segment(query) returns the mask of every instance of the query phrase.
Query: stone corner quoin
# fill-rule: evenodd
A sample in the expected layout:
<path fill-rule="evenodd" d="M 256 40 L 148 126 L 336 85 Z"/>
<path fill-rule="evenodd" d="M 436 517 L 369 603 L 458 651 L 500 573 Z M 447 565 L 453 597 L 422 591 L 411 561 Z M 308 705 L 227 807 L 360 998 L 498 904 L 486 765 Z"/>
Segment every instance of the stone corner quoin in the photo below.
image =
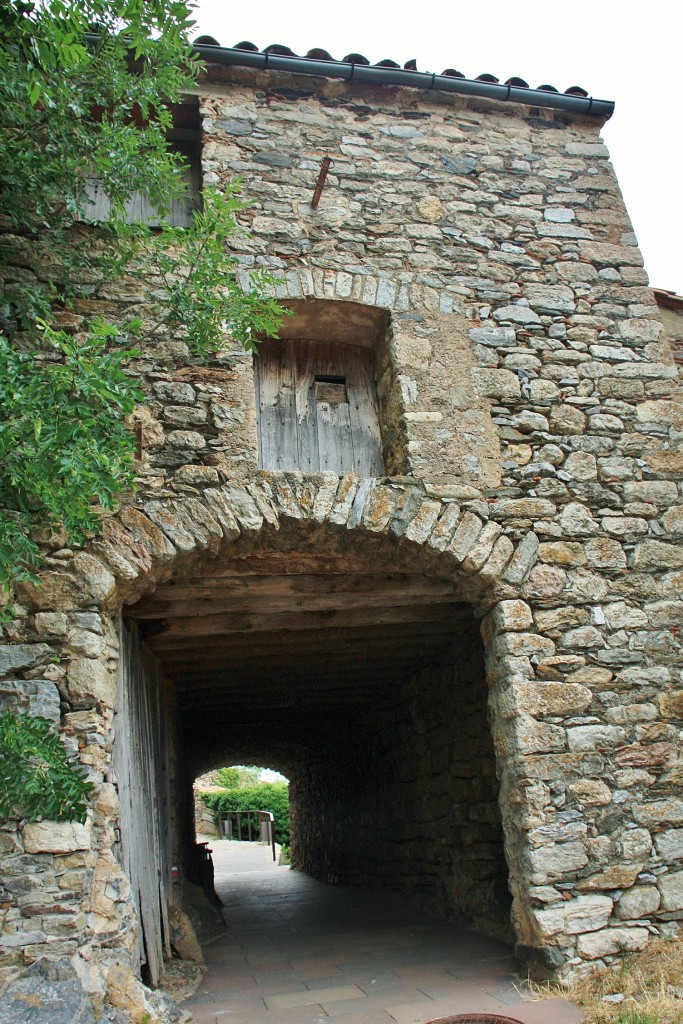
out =
<path fill-rule="evenodd" d="M 70 958 L 91 998 L 119 992 L 119 1007 L 148 1006 L 137 979 L 135 899 L 114 850 L 122 819 L 111 763 L 119 658 L 119 612 L 176 574 L 202 570 L 219 558 L 267 551 L 380 552 L 386 560 L 457 584 L 481 621 L 514 932 L 519 953 L 537 975 L 565 978 L 604 966 L 657 936 L 675 934 L 683 917 L 683 796 L 680 789 L 683 724 L 683 603 L 683 415 L 677 369 L 597 122 L 545 109 L 269 72 L 210 68 L 200 90 L 202 180 L 217 187 L 239 174 L 252 205 L 242 215 L 247 233 L 235 241 L 245 289 L 252 269 L 272 270 L 282 302 L 325 309 L 343 302 L 349 317 L 385 310 L 384 332 L 373 345 L 372 372 L 387 476 L 258 467 L 264 408 L 257 403 L 253 359 L 235 350 L 206 367 L 192 366 L 182 341 L 168 337 L 148 350 L 137 366 L 147 395 L 136 416 L 143 427 L 138 489 L 86 550 L 49 549 L 39 589 L 22 583 L 16 594 L 16 618 L 0 651 L 0 705 L 57 721 L 96 786 L 86 824 L 5 822 L 0 833 L 0 859 L 6 892 L 0 912 L 0 962 L 10 976 L 42 956 Z M 88 311 L 130 309 L 145 300 L 141 282 L 129 282 L 120 294 L 104 284 L 88 300 Z M 334 159 L 317 210 L 310 201 L 324 155 Z M 131 976 L 114 984 L 125 961 Z"/>

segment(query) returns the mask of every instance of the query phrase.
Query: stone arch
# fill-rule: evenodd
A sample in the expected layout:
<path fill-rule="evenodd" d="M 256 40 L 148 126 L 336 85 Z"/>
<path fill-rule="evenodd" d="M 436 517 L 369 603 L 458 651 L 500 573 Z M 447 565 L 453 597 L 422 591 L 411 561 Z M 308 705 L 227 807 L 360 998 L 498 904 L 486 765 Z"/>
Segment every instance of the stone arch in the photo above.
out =
<path fill-rule="evenodd" d="M 487 515 L 482 505 L 432 497 L 417 483 L 319 475 L 261 473 L 246 487 L 233 484 L 127 506 L 106 522 L 102 537 L 42 575 L 42 587 L 20 586 L 20 599 L 44 628 L 55 614 L 64 620 L 54 624 L 53 646 L 64 651 L 64 660 L 52 675 L 70 709 L 67 727 L 82 743 L 86 760 L 92 756 L 81 731 L 97 722 L 104 751 L 110 748 L 112 716 L 117 687 L 120 612 L 189 567 L 200 569 L 227 552 L 242 556 L 276 547 L 285 552 L 303 541 L 321 551 L 354 552 L 361 558 L 372 549 L 424 575 L 453 581 L 458 595 L 484 619 L 483 632 L 490 690 L 489 709 L 501 794 L 500 806 L 517 938 L 524 947 L 536 944 L 536 932 L 528 911 L 523 837 L 516 806 L 520 798 L 515 763 L 523 741 L 509 683 L 520 674 L 519 662 L 536 652 L 529 607 L 514 596 L 536 562 L 538 542 L 532 531 L 519 538 Z M 129 951 L 135 928 L 126 881 L 109 850 L 119 824 L 119 811 L 106 753 L 95 767 L 100 795 L 86 830 L 75 839 L 77 849 L 91 848 L 93 857 L 89 891 L 98 908 L 101 932 L 84 935 L 83 942 L 99 947 L 102 933 Z M 36 837 L 32 849 L 50 851 L 50 839 Z M 117 897 L 112 897 L 106 879 L 120 877 Z"/>
<path fill-rule="evenodd" d="M 487 513 L 481 502 L 431 497 L 422 484 L 359 478 L 351 474 L 341 478 L 334 474 L 263 473 L 250 484 L 209 487 L 191 496 L 175 496 L 127 506 L 105 523 L 103 536 L 72 561 L 80 586 L 66 576 L 61 589 L 91 597 L 111 608 L 130 603 L 192 556 L 215 553 L 226 543 L 235 543 L 257 535 L 265 528 L 276 532 L 292 521 L 386 538 L 414 557 L 419 552 L 431 570 L 441 575 L 460 573 L 467 582 L 468 597 L 482 613 L 496 601 L 512 595 L 536 563 L 538 541 L 531 530 L 518 539 Z M 52 605 L 52 592 L 23 588 L 26 597 L 30 590 L 43 608 Z"/>

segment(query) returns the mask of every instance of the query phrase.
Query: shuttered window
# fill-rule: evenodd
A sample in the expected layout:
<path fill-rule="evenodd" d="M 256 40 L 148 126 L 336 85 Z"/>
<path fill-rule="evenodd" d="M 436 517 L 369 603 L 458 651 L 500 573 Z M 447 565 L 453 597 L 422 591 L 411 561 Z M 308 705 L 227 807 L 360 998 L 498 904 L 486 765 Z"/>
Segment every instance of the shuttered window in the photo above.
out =
<path fill-rule="evenodd" d="M 176 141 L 169 144 L 172 151 L 182 154 L 185 165 L 182 173 L 186 191 L 181 197 L 172 201 L 169 211 L 162 216 L 158 209 L 150 201 L 148 196 L 141 192 L 133 193 L 126 204 L 124 220 L 128 223 L 138 223 L 154 227 L 166 222 L 173 226 L 191 227 L 194 211 L 201 208 L 201 167 L 200 150 L 196 143 L 184 141 Z M 105 221 L 110 217 L 111 204 L 106 193 L 106 183 L 93 178 L 88 187 L 89 202 L 85 208 L 84 220 L 88 222 Z"/>
<path fill-rule="evenodd" d="M 263 469 L 310 472 L 329 471 L 341 474 L 354 470 L 361 476 L 380 476 L 385 474 L 370 349 L 359 345 L 297 340 L 263 340 L 255 362 L 259 434 L 260 464 Z"/>

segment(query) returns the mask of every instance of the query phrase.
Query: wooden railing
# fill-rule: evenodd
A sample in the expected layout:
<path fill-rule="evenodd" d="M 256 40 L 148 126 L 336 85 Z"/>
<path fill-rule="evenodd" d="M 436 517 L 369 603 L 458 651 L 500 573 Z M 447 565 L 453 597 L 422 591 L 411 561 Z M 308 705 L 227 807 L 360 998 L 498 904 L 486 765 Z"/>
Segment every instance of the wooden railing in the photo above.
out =
<path fill-rule="evenodd" d="M 274 817 L 271 812 L 260 810 L 223 811 L 219 817 L 220 834 L 222 839 L 236 839 L 240 841 L 260 842 L 271 846 L 272 850 L 273 861 L 276 861 L 276 850 L 274 836 Z M 257 820 L 253 820 L 255 815 Z"/>

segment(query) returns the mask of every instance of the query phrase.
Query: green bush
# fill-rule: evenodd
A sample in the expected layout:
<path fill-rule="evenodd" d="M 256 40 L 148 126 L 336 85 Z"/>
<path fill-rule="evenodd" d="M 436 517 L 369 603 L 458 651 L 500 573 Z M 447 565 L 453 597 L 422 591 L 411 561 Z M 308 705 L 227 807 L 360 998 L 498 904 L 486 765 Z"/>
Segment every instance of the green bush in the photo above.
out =
<path fill-rule="evenodd" d="M 221 814 L 232 811 L 259 810 L 270 811 L 274 817 L 274 834 L 276 843 L 289 846 L 290 836 L 289 805 L 288 784 L 284 782 L 272 782 L 241 788 L 228 789 L 213 793 L 206 793 L 202 795 L 203 802 L 214 812 L 217 821 Z"/>
<path fill-rule="evenodd" d="M 70 757 L 52 723 L 42 718 L 7 711 L 0 715 L 0 819 L 6 820 L 15 815 L 33 821 L 40 819 L 85 821 L 89 795 L 93 787 L 87 780 L 85 768 Z"/>
<path fill-rule="evenodd" d="M 246 788 L 246 787 L 258 785 L 262 770 L 259 766 L 248 766 L 236 765 L 229 767 L 224 767 L 217 770 L 217 784 L 226 789 Z"/>

